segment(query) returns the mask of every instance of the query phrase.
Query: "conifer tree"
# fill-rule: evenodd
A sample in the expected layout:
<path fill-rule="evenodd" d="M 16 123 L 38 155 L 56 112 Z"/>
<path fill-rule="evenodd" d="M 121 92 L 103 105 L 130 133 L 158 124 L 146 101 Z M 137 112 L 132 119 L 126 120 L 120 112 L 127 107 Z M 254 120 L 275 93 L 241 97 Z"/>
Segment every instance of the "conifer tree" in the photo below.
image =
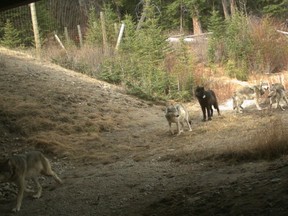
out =
<path fill-rule="evenodd" d="M 13 25 L 10 20 L 7 20 L 5 25 L 4 28 L 4 35 L 1 41 L 1 44 L 9 48 L 15 48 L 20 46 L 21 45 L 21 41 L 20 36 L 19 38 L 20 33 Z"/>

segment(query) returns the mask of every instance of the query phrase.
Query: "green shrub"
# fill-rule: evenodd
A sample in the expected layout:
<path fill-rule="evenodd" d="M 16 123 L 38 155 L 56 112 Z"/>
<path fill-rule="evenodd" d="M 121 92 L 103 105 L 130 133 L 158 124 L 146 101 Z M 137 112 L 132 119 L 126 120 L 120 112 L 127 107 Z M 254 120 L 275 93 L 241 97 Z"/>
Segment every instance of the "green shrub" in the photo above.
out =
<path fill-rule="evenodd" d="M 13 25 L 10 21 L 11 20 L 7 20 L 4 29 L 4 35 L 1 41 L 1 44 L 9 48 L 15 48 L 21 46 L 22 42 L 20 37 L 20 33 Z"/>
<path fill-rule="evenodd" d="M 223 60 L 224 56 L 223 44 L 225 43 L 225 26 L 226 28 L 224 21 L 220 15 L 218 11 L 213 10 L 209 21 L 208 30 L 213 33 L 209 38 L 208 47 L 208 59 L 211 63 L 215 63 L 220 62 Z"/>
<path fill-rule="evenodd" d="M 128 92 L 142 98 L 149 99 L 154 99 L 166 96 L 165 95 L 165 88 L 168 84 L 167 74 L 163 67 L 163 63 L 165 55 L 165 51 L 167 50 L 167 43 L 163 35 L 162 31 L 157 24 L 157 20 L 153 19 L 148 19 L 141 29 L 137 31 L 135 25 L 132 21 L 131 17 L 127 16 L 124 22 L 126 26 L 125 29 L 125 36 L 120 47 L 120 49 L 116 56 L 112 60 L 107 60 L 100 66 L 100 78 L 110 82 L 124 85 Z"/>
<path fill-rule="evenodd" d="M 110 83 L 115 84 L 121 84 L 123 79 L 122 77 L 124 73 L 123 74 L 121 67 L 122 69 L 121 62 L 121 58 L 114 57 L 116 58 L 107 59 L 102 62 L 100 68 L 99 78 Z"/>
<path fill-rule="evenodd" d="M 248 76 L 249 74 L 247 69 L 246 62 L 244 61 L 241 63 L 244 64 L 239 67 L 239 61 L 237 65 L 234 60 L 228 60 L 228 61 L 225 65 L 225 70 L 227 71 L 227 75 L 232 78 L 235 78 L 239 80 L 246 81 L 248 80 Z"/>
<path fill-rule="evenodd" d="M 249 58 L 248 60 L 249 55 L 253 49 L 253 45 L 251 41 L 251 36 L 250 38 L 251 32 L 249 26 L 248 19 L 245 15 L 239 12 L 237 12 L 227 21 L 227 25 L 225 39 L 225 44 L 227 52 L 228 59 L 234 61 L 237 67 L 239 67 L 242 71 L 243 62 L 248 62 Z"/>

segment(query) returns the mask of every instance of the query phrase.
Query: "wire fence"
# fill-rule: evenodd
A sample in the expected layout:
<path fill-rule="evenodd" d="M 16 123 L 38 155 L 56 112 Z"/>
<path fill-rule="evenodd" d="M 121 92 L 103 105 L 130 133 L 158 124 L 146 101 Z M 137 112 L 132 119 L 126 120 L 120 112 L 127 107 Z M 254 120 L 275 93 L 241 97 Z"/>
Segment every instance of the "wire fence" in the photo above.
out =
<path fill-rule="evenodd" d="M 85 33 L 87 26 L 89 7 L 90 3 L 92 6 L 92 1 L 85 1 L 56 0 L 42 0 L 37 2 L 36 3 L 36 11 L 41 38 L 43 44 L 48 37 L 49 39 L 49 35 L 56 33 L 57 35 L 64 36 L 65 29 L 70 39 L 74 41 L 79 44 L 79 27 L 80 25 L 82 34 L 86 34 Z M 13 27 L 18 30 L 21 38 L 27 38 L 22 40 L 25 45 L 33 45 L 33 31 L 31 18 L 31 14 L 30 10 L 29 5 L 22 6 L 0 12 L 0 40 L 2 40 L 4 36 L 5 32 L 4 30 L 7 23 L 8 22 L 12 23 Z M 96 5 L 98 8 L 100 7 Z"/>

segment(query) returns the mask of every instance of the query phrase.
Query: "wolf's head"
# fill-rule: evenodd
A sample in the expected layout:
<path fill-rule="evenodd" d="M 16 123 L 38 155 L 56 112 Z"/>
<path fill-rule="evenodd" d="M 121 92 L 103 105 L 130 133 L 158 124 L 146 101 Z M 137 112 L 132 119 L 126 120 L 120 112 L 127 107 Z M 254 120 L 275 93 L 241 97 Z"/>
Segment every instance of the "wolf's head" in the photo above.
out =
<path fill-rule="evenodd" d="M 265 94 L 266 91 L 270 89 L 270 86 L 268 82 L 265 82 L 261 81 L 259 87 L 260 93 L 261 95 Z"/>
<path fill-rule="evenodd" d="M 199 99 L 204 99 L 206 97 L 205 92 L 205 91 L 204 87 L 200 86 L 197 86 L 195 92 L 195 96 Z"/>
<path fill-rule="evenodd" d="M 180 114 L 178 109 L 177 109 L 175 105 L 170 105 L 166 107 L 165 117 L 166 117 L 168 121 L 173 121 L 178 118 L 179 118 Z"/>

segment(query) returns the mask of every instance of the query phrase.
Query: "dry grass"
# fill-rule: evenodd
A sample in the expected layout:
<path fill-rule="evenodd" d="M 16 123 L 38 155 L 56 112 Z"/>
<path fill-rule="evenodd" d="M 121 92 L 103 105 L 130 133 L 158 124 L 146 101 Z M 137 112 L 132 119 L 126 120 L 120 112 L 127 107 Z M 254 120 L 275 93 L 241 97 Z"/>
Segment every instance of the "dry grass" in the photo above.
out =
<path fill-rule="evenodd" d="M 281 29 L 284 31 L 287 29 L 283 28 L 283 24 L 278 22 L 279 21 L 274 20 L 269 17 L 263 17 L 260 21 L 251 19 L 251 27 L 253 31 L 251 35 L 252 42 L 254 45 L 254 50 L 249 59 L 251 64 L 250 68 L 262 73 L 273 73 L 278 72 L 283 70 L 287 70 L 288 51 L 287 44 L 287 38 L 282 34 L 281 34 L 275 30 Z"/>
<path fill-rule="evenodd" d="M 105 57 L 103 54 L 103 50 L 101 48 L 90 46 L 86 46 L 86 45 L 81 48 L 79 48 L 75 46 L 68 46 L 65 51 L 58 46 L 50 46 L 46 48 L 43 52 L 43 56 L 42 57 L 58 64 L 66 68 L 80 72 L 91 76 L 95 76 L 97 73 L 97 69 L 102 62 L 104 61 Z"/>
<path fill-rule="evenodd" d="M 193 134 L 185 138 L 182 145 L 177 147 L 173 146 L 174 150 L 165 154 L 161 158 L 161 160 L 167 160 L 182 163 L 190 163 L 211 160 L 232 163 L 236 163 L 257 160 L 271 160 L 282 156 L 288 154 L 288 128 L 283 117 L 279 116 L 271 116 L 265 112 L 255 115 L 227 115 L 212 121 L 193 128 L 194 129 Z"/>
<path fill-rule="evenodd" d="M 286 125 L 282 121 L 280 118 L 273 118 L 268 124 L 263 126 L 259 128 L 257 127 L 252 133 L 249 138 L 249 142 L 244 145 L 229 146 L 226 151 L 220 154 L 217 158 L 223 160 L 245 161 L 256 160 L 269 160 L 277 158 L 282 156 L 288 153 L 288 129 Z"/>
<path fill-rule="evenodd" d="M 85 158 L 93 160 L 97 159 L 101 162 L 105 163 L 112 161 L 116 158 L 110 145 L 105 146 L 101 141 L 100 133 L 117 130 L 123 119 L 119 110 L 118 106 L 103 106 L 104 103 L 111 99 L 109 90 L 100 82 L 85 83 L 85 76 L 79 79 L 75 78 L 76 74 L 62 73 L 56 73 L 48 67 L 43 67 L 30 62 L 25 57 L 23 60 L 17 59 L 20 66 L 15 67 L 13 63 L 14 59 L 6 61 L 10 58 L 3 60 L 8 67 L 3 68 L 1 75 L 6 78 L 1 79 L 0 110 L 0 121 L 1 135 L 13 134 L 14 137 L 20 137 L 23 142 L 27 143 L 32 147 L 58 155 L 66 156 L 77 159 Z M 107 149 L 108 154 L 103 153 Z"/>

